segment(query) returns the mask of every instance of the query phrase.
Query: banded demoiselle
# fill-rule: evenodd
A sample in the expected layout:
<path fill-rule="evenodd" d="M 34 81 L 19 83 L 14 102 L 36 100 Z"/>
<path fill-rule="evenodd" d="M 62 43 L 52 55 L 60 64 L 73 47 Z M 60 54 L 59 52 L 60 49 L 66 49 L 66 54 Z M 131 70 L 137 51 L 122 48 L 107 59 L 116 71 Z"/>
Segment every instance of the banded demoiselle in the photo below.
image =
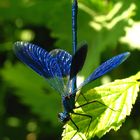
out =
<path fill-rule="evenodd" d="M 17 57 L 40 75 L 46 79 L 51 86 L 52 87 L 59 93 L 62 98 L 62 102 L 64 110 L 63 112 L 58 114 L 58 116 L 61 121 L 62 122 L 66 123 L 67 121 L 71 120 L 72 122 L 75 126 L 78 132 L 79 129 L 75 122 L 72 119 L 70 114 L 80 115 L 85 116 L 90 118 L 90 116 L 86 114 L 79 114 L 75 112 L 74 111 L 75 108 L 80 108 L 75 106 L 75 99 L 77 91 L 87 84 L 98 78 L 115 68 L 127 59 L 130 54 L 131 53 L 127 52 L 117 55 L 103 63 L 97 68 L 93 71 L 91 75 L 79 86 L 77 88 L 76 83 L 76 77 L 77 73 L 81 70 L 84 64 L 86 58 L 88 47 L 86 43 L 82 45 L 80 49 L 76 51 L 77 45 L 77 19 L 78 5 L 77 0 L 73 0 L 72 11 L 72 35 L 73 39 L 72 43 L 73 51 L 73 55 L 72 55 L 65 51 L 60 49 L 55 49 L 49 52 L 36 45 L 26 42 L 16 42 L 14 45 L 14 51 Z M 87 105 L 89 103 L 87 103 L 83 105 Z M 89 125 L 88 129 L 91 126 Z"/>

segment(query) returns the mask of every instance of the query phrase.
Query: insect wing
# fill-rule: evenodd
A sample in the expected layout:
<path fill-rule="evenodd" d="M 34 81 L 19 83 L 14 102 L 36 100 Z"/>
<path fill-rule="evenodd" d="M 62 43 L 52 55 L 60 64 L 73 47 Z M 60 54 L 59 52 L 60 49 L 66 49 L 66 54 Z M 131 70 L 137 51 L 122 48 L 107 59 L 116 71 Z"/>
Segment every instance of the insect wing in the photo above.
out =
<path fill-rule="evenodd" d="M 100 65 L 96 70 L 95 68 L 95 70 L 82 84 L 77 88 L 79 89 L 87 84 L 100 77 L 106 73 L 112 70 L 118 66 L 128 58 L 130 54 L 129 52 L 124 52 L 126 53 L 123 53 L 113 57 Z"/>
<path fill-rule="evenodd" d="M 57 64 L 58 64 L 62 75 L 61 78 L 64 83 L 64 93 L 65 95 L 63 96 L 66 96 L 69 90 L 68 91 L 69 86 L 68 88 L 69 78 L 71 65 L 72 57 L 69 53 L 63 50 L 59 49 L 55 49 L 53 50 L 49 53 L 49 54 L 57 60 Z"/>
<path fill-rule="evenodd" d="M 57 62 L 57 58 L 53 57 L 52 56 L 52 55 L 43 49 L 39 47 L 36 45 L 28 43 L 22 42 L 16 42 L 14 46 L 14 51 L 18 58 L 30 67 L 39 74 L 47 79 L 47 80 L 54 89 L 56 89 L 62 96 L 64 93 L 64 83 L 63 83 L 61 70 L 58 63 Z"/>
<path fill-rule="evenodd" d="M 86 43 L 84 43 L 79 50 L 78 49 L 72 58 L 71 66 L 70 75 L 70 79 L 71 79 L 76 76 L 76 75 L 82 68 L 84 64 L 86 57 L 87 53 L 87 49 L 88 47 Z"/>
<path fill-rule="evenodd" d="M 63 50 L 59 49 L 56 49 L 52 50 L 49 54 L 53 57 L 55 57 L 59 66 L 61 71 L 62 77 L 65 77 L 70 75 L 70 70 L 71 66 L 72 56 L 67 52 Z"/>

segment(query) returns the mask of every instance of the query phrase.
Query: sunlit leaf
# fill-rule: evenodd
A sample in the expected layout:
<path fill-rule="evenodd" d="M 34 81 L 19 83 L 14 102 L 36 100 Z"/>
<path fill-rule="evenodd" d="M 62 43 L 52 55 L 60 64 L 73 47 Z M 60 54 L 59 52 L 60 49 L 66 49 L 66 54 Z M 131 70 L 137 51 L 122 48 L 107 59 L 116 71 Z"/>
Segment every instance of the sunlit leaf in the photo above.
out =
<path fill-rule="evenodd" d="M 98 13 L 96 16 L 94 9 L 92 9 L 83 4 L 85 3 L 84 2 L 79 4 L 79 8 L 87 14 L 87 16 L 89 16 L 92 18 L 88 21 L 87 19 L 88 25 L 89 27 L 85 27 L 81 29 L 80 26 L 77 26 L 80 28 L 78 32 L 79 38 L 83 40 L 87 40 L 87 41 L 89 45 L 89 52 L 87 56 L 87 60 L 85 64 L 86 69 L 83 69 L 83 74 L 87 76 L 92 72 L 93 68 L 97 67 L 98 64 L 99 66 L 100 58 L 100 54 L 104 51 L 108 49 L 108 47 L 116 47 L 117 45 L 118 39 L 124 35 L 125 33 L 124 27 L 130 26 L 129 23 L 129 21 L 133 15 L 134 12 L 136 8 L 135 4 L 125 3 L 121 2 L 117 2 L 107 14 L 98 15 Z M 83 17 L 84 16 L 83 12 L 82 14 L 80 12 L 79 17 L 80 17 L 83 13 Z M 84 36 L 84 32 L 89 32 L 85 35 L 87 36 Z M 83 24 L 85 23 L 79 23 L 81 24 L 79 25 L 84 26 L 85 25 L 80 25 Z M 89 71 L 87 71 L 87 68 L 89 68 Z M 89 29 L 90 26 L 91 29 Z M 91 59 L 92 61 L 92 62 L 90 61 Z M 94 55 L 94 59 L 93 57 Z"/>
<path fill-rule="evenodd" d="M 140 42 L 139 38 L 140 34 L 140 22 L 133 22 L 132 20 L 132 27 L 128 27 L 124 30 L 126 30 L 126 35 L 120 39 L 120 41 L 129 45 L 131 49 L 139 49 L 140 51 Z"/>
<path fill-rule="evenodd" d="M 99 138 L 106 134 L 106 133 L 112 129 L 116 131 L 120 128 L 122 124 L 125 120 L 126 116 L 130 115 L 130 114 L 132 107 L 136 100 L 138 91 L 139 91 L 139 87 L 140 83 L 136 80 L 140 79 L 140 71 L 139 73 L 126 79 L 116 80 L 114 82 L 103 85 L 99 87 L 96 87 L 87 91 L 84 95 L 86 98 L 88 102 L 93 102 L 89 104 L 86 104 L 87 103 L 82 96 L 79 97 L 76 105 L 78 106 L 84 104 L 85 102 L 86 105 L 74 110 L 76 113 L 87 114 L 91 116 L 92 116 L 92 120 L 91 124 L 89 123 L 90 121 L 89 117 L 81 116 L 72 114 L 72 119 L 78 127 L 79 128 L 79 132 L 77 132 L 77 130 L 73 123 L 70 121 L 64 126 L 65 128 L 62 135 L 63 135 L 63 140 L 67 140 L 71 138 L 80 140 L 81 139 L 90 139 L 94 137 L 95 135 L 99 137 Z M 87 129 L 89 125 L 90 125 L 89 129 L 87 134 Z"/>

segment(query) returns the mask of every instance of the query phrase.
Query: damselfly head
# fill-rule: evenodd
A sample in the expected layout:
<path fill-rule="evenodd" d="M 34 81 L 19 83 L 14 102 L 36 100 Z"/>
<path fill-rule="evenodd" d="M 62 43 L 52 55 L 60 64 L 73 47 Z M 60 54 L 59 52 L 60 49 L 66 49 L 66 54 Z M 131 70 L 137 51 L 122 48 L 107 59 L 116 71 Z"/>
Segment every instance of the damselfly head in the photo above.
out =
<path fill-rule="evenodd" d="M 61 122 L 65 123 L 70 120 L 70 117 L 69 113 L 65 112 L 62 112 L 58 114 L 58 118 L 59 118 Z"/>

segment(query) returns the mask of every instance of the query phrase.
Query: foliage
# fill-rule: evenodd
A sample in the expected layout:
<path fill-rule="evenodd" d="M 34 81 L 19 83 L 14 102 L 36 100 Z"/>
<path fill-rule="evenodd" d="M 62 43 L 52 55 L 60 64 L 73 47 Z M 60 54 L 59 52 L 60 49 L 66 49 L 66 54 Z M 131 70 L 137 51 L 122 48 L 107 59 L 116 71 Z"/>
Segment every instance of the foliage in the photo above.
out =
<path fill-rule="evenodd" d="M 57 96 L 52 95 L 55 94 L 53 90 L 52 90 L 48 88 L 47 90 L 47 85 L 45 80 L 41 78 L 35 73 L 34 73 L 27 68 L 23 65 L 19 64 L 14 65 L 16 66 L 10 66 L 12 65 L 8 64 L 4 67 L 6 68 L 2 70 L 2 75 L 6 76 L 5 77 L 5 80 L 9 81 L 11 83 L 13 82 L 12 86 L 16 87 L 17 89 L 15 92 L 15 94 L 21 98 L 21 102 L 31 107 L 32 111 L 38 114 L 43 120 L 47 120 L 47 119 L 52 121 L 55 126 L 57 122 L 57 112 L 60 107 L 61 106 L 57 106 L 60 104 L 60 97 L 56 95 Z M 52 107 L 53 107 L 53 111 L 51 108 Z M 51 105 L 51 107 L 50 108 L 50 103 Z M 51 104 L 52 103 L 53 101 L 53 104 Z M 46 96 L 47 95 L 49 96 Z M 49 114 L 51 115 L 48 115 Z"/>
<path fill-rule="evenodd" d="M 92 121 L 90 125 L 90 118 L 86 116 L 82 116 L 76 115 L 77 114 L 72 115 L 72 119 L 79 128 L 79 136 L 77 130 L 72 122 L 69 122 L 69 123 L 65 125 L 65 129 L 63 133 L 63 138 L 64 140 L 71 139 L 73 135 L 73 140 L 76 136 L 76 139 L 90 139 L 97 135 L 98 137 L 102 137 L 107 132 L 111 129 L 113 129 L 116 131 L 118 130 L 124 121 L 126 117 L 126 116 L 130 115 L 131 110 L 132 106 L 135 102 L 138 95 L 139 87 L 140 83 L 136 80 L 139 80 L 140 76 L 140 72 L 134 76 L 132 76 L 129 78 L 124 79 L 120 80 L 115 80 L 114 82 L 106 84 L 102 86 L 93 88 L 89 90 L 85 93 L 83 93 L 85 98 L 86 98 L 87 102 L 84 103 L 85 100 L 82 98 L 78 99 L 77 104 L 79 106 L 85 104 L 85 106 L 83 106 L 77 109 L 75 109 L 75 113 L 84 114 L 86 114 L 92 116 Z M 87 134 L 87 130 L 88 128 L 88 133 Z M 86 104 L 89 103 L 91 104 Z M 77 135 L 74 134 L 76 133 Z"/>
<path fill-rule="evenodd" d="M 1 30 L 0 41 L 0 74 L 1 78 L 0 85 L 1 90 L 0 95 L 0 119 L 1 123 L 0 128 L 0 139 L 18 139 L 23 140 L 28 139 L 32 136 L 40 140 L 49 139 L 60 139 L 62 128 L 57 119 L 57 113 L 61 111 L 61 98 L 50 87 L 45 80 L 20 63 L 20 65 L 12 50 L 13 43 L 18 40 L 28 41 L 42 46 L 49 51 L 55 48 L 60 48 L 69 51 L 71 54 L 71 44 L 72 39 L 71 34 L 71 0 L 66 1 L 50 0 L 45 1 L 43 0 L 38 1 L 36 0 L 24 0 L 20 1 L 16 0 L 7 0 L 3 1 L 0 1 L 0 26 Z M 117 54 L 127 50 L 127 51 L 131 50 L 131 57 L 115 71 L 111 73 L 112 79 L 127 77 L 139 71 L 139 51 L 138 43 L 135 36 L 132 41 L 129 37 L 130 31 L 135 35 L 136 31 L 134 27 L 137 25 L 137 29 L 139 29 L 139 25 L 140 15 L 139 17 L 140 3 L 138 0 L 133 1 L 129 0 L 126 2 L 122 0 L 113 0 L 109 1 L 95 0 L 79 0 L 78 29 L 78 41 L 80 47 L 80 43 L 86 40 L 89 46 L 88 54 L 84 68 L 80 74 L 83 78 L 88 76 L 92 72 L 94 68 L 98 66 L 100 62 Z M 101 139 L 120 139 L 136 140 L 135 132 L 139 133 L 140 124 L 135 122 L 140 121 L 139 118 L 140 113 L 134 108 L 133 114 L 126 122 L 123 129 L 118 132 L 108 134 Z M 84 92 L 86 97 L 93 97 L 90 99 L 96 99 L 95 95 L 98 94 L 103 98 L 104 97 L 107 102 L 103 100 L 104 104 L 108 103 L 108 98 L 103 95 L 100 91 L 110 87 L 113 83 L 99 87 L 93 89 L 93 86 L 99 84 L 99 80 L 85 87 Z M 91 115 L 95 111 L 95 107 L 100 107 L 104 110 L 98 114 L 101 120 L 107 111 L 113 115 L 118 113 L 118 111 L 113 111 L 96 103 L 92 105 Z M 94 119 L 90 130 L 89 137 L 96 135 L 101 136 L 112 127 L 112 125 L 108 128 L 104 128 L 104 132 L 100 133 L 96 131 L 92 132 L 91 128 L 96 126 L 97 130 L 99 130 L 100 123 L 96 125 Z M 137 86 L 136 75 L 134 79 L 131 77 L 125 80 L 131 79 L 135 83 L 132 87 Z M 126 92 L 126 97 L 128 97 L 127 90 L 121 95 L 120 93 L 120 99 Z M 72 130 L 74 128 L 70 128 L 69 123 L 66 131 Z M 84 108 L 83 110 L 80 109 L 76 111 L 87 111 L 88 108 Z M 121 125 L 116 123 L 115 123 L 116 129 Z M 80 97 L 78 101 L 79 105 L 82 100 Z M 118 84 L 124 84 L 122 79 Z M 85 133 L 82 127 L 80 132 Z M 116 102 L 118 101 L 113 98 L 110 99 Z M 77 119 L 75 115 L 73 119 Z M 129 107 L 133 104 L 131 103 L 128 107 Z M 86 125 L 83 121 L 82 124 Z M 140 140 L 140 134 L 138 138 Z"/>

